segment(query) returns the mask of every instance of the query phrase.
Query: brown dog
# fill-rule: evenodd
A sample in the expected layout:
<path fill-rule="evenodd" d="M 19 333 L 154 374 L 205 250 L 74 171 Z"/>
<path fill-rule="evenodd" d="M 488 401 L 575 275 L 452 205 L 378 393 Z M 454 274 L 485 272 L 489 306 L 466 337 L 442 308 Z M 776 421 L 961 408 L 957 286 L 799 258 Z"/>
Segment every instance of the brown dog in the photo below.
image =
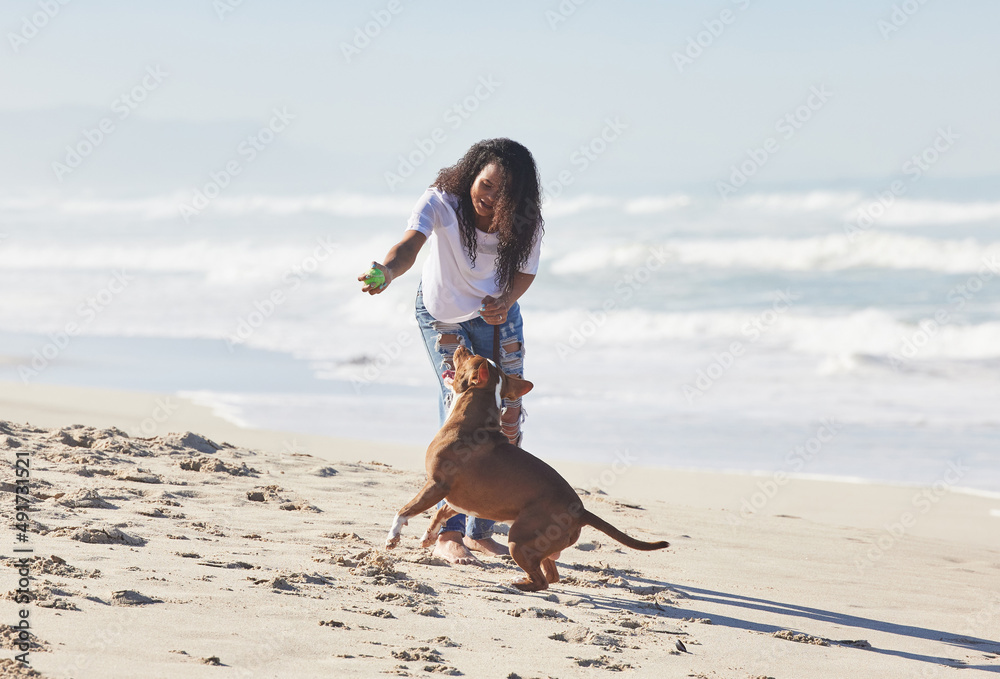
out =
<path fill-rule="evenodd" d="M 561 551 L 578 541 L 582 526 L 589 525 L 627 546 L 638 550 L 653 550 L 669 547 L 667 542 L 645 542 L 634 539 L 585 509 L 577 493 L 552 467 L 529 453 L 509 443 L 500 430 L 500 398 L 517 399 L 534 386 L 528 381 L 504 374 L 494 363 L 459 346 L 454 355 L 455 376 L 452 385 L 455 395 L 452 408 L 444 425 L 429 445 L 426 456 L 427 482 L 413 500 L 399 510 L 387 537 L 386 548 L 391 549 L 399 543 L 401 528 L 413 517 L 431 508 L 443 499 L 447 501 L 435 514 L 422 542 L 425 547 L 433 545 L 437 533 L 448 518 L 458 513 L 500 521 L 512 521 L 508 536 L 510 555 L 529 577 L 513 583 L 521 590 L 538 591 L 559 580 L 555 562 Z"/>

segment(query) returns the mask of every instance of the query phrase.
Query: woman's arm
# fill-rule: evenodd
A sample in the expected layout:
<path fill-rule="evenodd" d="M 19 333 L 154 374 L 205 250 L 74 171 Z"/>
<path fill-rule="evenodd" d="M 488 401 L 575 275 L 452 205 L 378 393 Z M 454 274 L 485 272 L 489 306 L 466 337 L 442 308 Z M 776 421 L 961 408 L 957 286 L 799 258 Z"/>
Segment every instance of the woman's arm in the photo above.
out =
<path fill-rule="evenodd" d="M 480 314 L 487 323 L 493 325 L 498 325 L 506 322 L 508 309 L 519 299 L 533 282 L 535 275 L 520 272 L 516 272 L 513 278 L 510 289 L 506 294 L 496 298 L 488 296 L 483 299 Z"/>
<path fill-rule="evenodd" d="M 517 272 L 514 275 L 510 291 L 500 299 L 506 302 L 507 309 L 517 301 L 531 285 L 536 275 Z"/>
<path fill-rule="evenodd" d="M 427 240 L 427 236 L 416 230 L 408 230 L 400 241 L 390 250 L 385 259 L 385 266 L 393 279 L 400 276 L 411 268 L 419 251 Z"/>
<path fill-rule="evenodd" d="M 399 243 L 392 247 L 386 256 L 384 265 L 373 261 L 372 266 L 381 270 L 385 278 L 385 284 L 380 287 L 366 285 L 362 288 L 362 292 L 367 292 L 372 295 L 378 294 L 387 288 L 391 281 L 411 268 L 419 251 L 428 237 L 416 230 L 408 230 Z M 357 277 L 359 281 L 364 281 L 365 275 Z"/>

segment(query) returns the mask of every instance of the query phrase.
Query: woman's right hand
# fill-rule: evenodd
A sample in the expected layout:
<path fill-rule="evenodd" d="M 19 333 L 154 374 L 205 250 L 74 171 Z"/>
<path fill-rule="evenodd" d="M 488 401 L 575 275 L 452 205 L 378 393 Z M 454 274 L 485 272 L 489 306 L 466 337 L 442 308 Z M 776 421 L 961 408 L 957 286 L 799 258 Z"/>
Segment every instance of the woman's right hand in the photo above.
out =
<path fill-rule="evenodd" d="M 374 286 L 366 284 L 362 287 L 362 292 L 366 292 L 372 295 L 378 294 L 385 290 L 389 285 L 393 277 L 389 269 L 384 265 L 374 261 L 371 264 L 371 268 L 375 268 L 381 271 L 384 277 L 384 283 L 380 286 Z M 365 278 L 368 276 L 368 272 L 366 272 L 358 277 L 358 281 L 364 282 Z"/>

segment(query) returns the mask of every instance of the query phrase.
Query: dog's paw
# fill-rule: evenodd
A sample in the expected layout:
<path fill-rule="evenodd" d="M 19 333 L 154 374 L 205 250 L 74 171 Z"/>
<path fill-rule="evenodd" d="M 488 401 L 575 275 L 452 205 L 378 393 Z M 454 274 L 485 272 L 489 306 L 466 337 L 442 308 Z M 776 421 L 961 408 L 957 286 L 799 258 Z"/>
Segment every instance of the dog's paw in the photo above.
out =
<path fill-rule="evenodd" d="M 385 547 L 386 550 L 390 550 L 394 548 L 399 544 L 400 540 L 400 536 L 396 535 L 398 536 L 391 537 L 386 540 Z"/>
<path fill-rule="evenodd" d="M 431 535 L 429 532 L 425 532 L 421 540 L 420 544 L 422 548 L 428 548 L 432 546 L 436 543 L 436 536 Z"/>
<path fill-rule="evenodd" d="M 548 588 L 548 583 L 544 581 L 536 582 L 526 578 L 510 582 L 511 585 L 521 591 L 534 592 L 543 590 Z"/>

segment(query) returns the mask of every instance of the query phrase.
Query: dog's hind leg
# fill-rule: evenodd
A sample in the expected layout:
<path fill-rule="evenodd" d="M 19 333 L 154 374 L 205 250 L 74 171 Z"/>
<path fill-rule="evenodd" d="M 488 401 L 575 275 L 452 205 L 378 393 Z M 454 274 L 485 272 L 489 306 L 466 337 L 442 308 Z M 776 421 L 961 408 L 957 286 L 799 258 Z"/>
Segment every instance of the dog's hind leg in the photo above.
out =
<path fill-rule="evenodd" d="M 397 512 L 392 525 L 387 536 L 385 548 L 391 549 L 398 545 L 402 527 L 407 525 L 409 519 L 431 508 L 443 499 L 448 491 L 447 487 L 428 480 L 425 485 L 412 500 Z"/>
<path fill-rule="evenodd" d="M 431 522 L 421 541 L 421 546 L 426 548 L 432 546 L 436 541 L 438 533 L 448 519 L 458 514 L 449 504 L 445 503 L 435 513 L 432 517 Z"/>
<path fill-rule="evenodd" d="M 515 562 L 525 571 L 527 578 L 516 581 L 512 583 L 518 589 L 524 591 L 540 591 L 548 588 L 548 582 L 542 570 L 542 560 L 537 551 L 533 549 L 530 541 L 527 547 L 521 544 L 508 541 L 510 553 Z"/>
<path fill-rule="evenodd" d="M 549 556 L 542 560 L 541 567 L 546 580 L 550 584 L 554 584 L 559 582 L 560 578 L 557 570 L 554 556 Z"/>

